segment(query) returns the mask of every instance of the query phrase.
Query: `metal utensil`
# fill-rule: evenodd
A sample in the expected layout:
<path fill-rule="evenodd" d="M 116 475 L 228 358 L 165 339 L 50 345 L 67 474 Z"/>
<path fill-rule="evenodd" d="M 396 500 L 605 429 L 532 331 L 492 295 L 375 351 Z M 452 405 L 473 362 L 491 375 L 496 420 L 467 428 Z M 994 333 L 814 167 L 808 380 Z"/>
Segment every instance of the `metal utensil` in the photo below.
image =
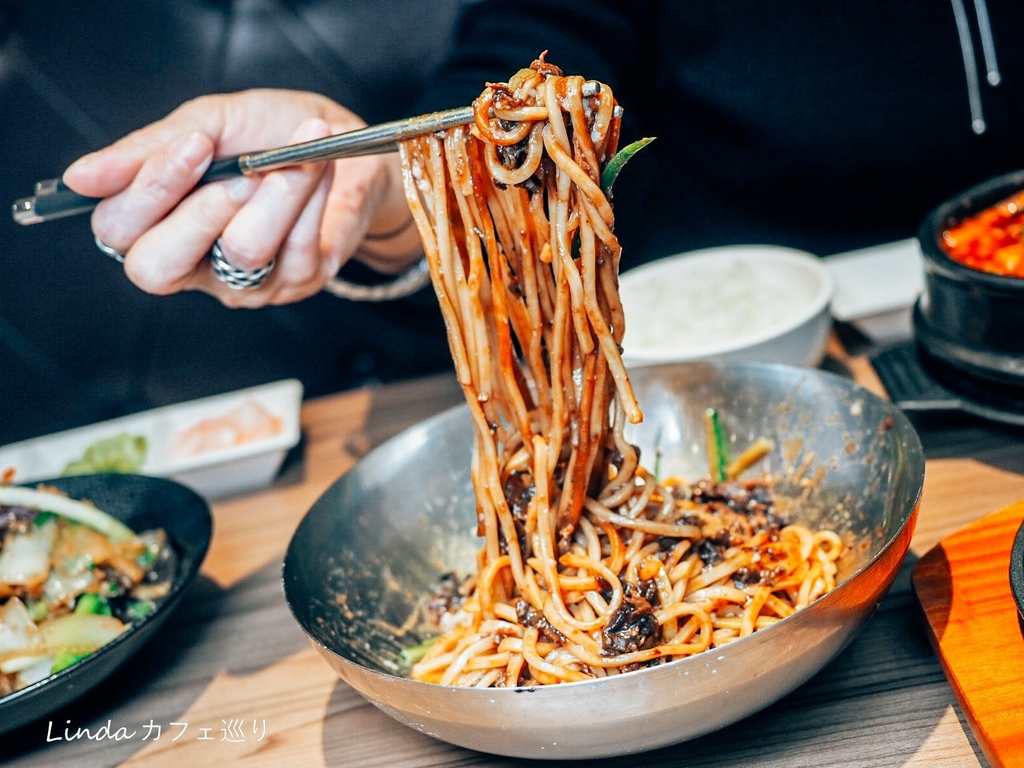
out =
<path fill-rule="evenodd" d="M 399 142 L 419 136 L 467 124 L 473 121 L 473 107 L 463 107 L 385 123 L 302 143 L 215 160 L 197 184 L 201 185 L 242 175 L 251 175 L 300 164 L 396 151 Z M 12 206 L 12 216 L 17 223 L 26 225 L 39 223 L 91 211 L 102 199 L 81 195 L 71 190 L 59 179 L 50 179 L 36 183 L 33 195 L 17 199 Z"/>
<path fill-rule="evenodd" d="M 403 625 L 420 598 L 430 593 L 447 570 L 470 571 L 479 545 L 470 470 L 472 427 L 468 409 L 461 406 L 417 425 L 369 453 L 318 500 L 295 532 L 284 559 L 283 582 L 290 609 L 314 646 L 342 679 L 394 719 L 445 741 L 478 750 L 522 758 L 575 759 L 605 757 L 661 747 L 709 733 L 764 708 L 808 680 L 840 652 L 866 622 L 899 571 L 911 539 L 924 478 L 924 453 L 913 427 L 899 408 L 847 380 L 821 371 L 757 363 L 684 363 L 641 368 L 630 374 L 646 417 L 628 436 L 667 475 L 698 478 L 707 472 L 702 422 L 705 409 L 714 406 L 738 446 L 766 436 L 777 446 L 763 468 L 779 478 L 778 492 L 800 500 L 794 514 L 807 525 L 832 527 L 854 544 L 843 559 L 836 589 L 797 613 L 751 635 L 706 652 L 663 665 L 596 680 L 525 689 L 471 689 L 412 681 L 401 674 L 399 650 L 418 641 Z"/>

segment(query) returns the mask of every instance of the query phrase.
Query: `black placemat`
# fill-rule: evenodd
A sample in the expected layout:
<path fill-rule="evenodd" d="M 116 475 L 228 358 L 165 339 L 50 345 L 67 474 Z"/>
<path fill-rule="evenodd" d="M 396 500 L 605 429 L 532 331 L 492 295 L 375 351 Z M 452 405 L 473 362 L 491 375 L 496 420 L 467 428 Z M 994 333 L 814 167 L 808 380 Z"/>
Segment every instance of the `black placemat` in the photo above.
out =
<path fill-rule="evenodd" d="M 916 346 L 913 341 L 885 349 L 870 356 L 870 361 L 891 400 L 907 413 L 922 412 L 960 411 L 1001 423 L 1024 426 L 1024 413 L 999 408 L 952 391 L 934 378 L 921 363 Z"/>

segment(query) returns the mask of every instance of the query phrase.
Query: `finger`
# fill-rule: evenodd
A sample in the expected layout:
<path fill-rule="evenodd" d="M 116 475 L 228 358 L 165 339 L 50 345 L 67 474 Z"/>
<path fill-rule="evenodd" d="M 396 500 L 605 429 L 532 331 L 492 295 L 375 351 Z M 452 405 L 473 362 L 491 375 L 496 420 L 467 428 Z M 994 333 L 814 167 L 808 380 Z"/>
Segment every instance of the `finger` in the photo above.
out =
<path fill-rule="evenodd" d="M 146 162 L 155 154 L 190 133 L 197 132 L 207 135 L 213 144 L 223 129 L 223 116 L 213 100 L 204 98 L 184 104 L 166 117 L 131 133 L 104 148 L 80 157 L 64 171 L 63 180 L 69 187 L 82 194 L 97 197 L 109 197 L 125 189 L 132 181 Z"/>
<path fill-rule="evenodd" d="M 299 219 L 323 177 L 327 163 L 310 163 L 305 165 L 282 169 L 264 174 L 259 188 L 250 200 L 233 219 L 222 235 L 222 247 L 227 258 L 236 267 L 248 270 L 261 268 L 273 259 Z M 289 142 L 295 144 L 322 138 L 330 134 L 328 123 L 320 119 L 312 119 L 302 123 L 290 137 Z"/>
<path fill-rule="evenodd" d="M 322 221 L 328 195 L 333 178 L 333 165 L 328 165 L 322 179 L 278 253 L 276 266 L 270 280 L 268 302 L 274 304 L 290 303 L 312 296 L 321 290 L 326 281 L 336 273 L 340 267 L 336 260 L 325 258 L 321 242 Z"/>
<path fill-rule="evenodd" d="M 157 294 L 165 294 L 187 289 L 206 287 L 209 268 L 207 256 L 213 243 L 241 208 L 252 196 L 260 184 L 260 179 L 243 177 L 203 186 L 190 195 L 160 222 L 141 235 L 126 255 L 125 270 L 130 280 L 146 292 Z"/>
<path fill-rule="evenodd" d="M 234 308 L 253 308 L 270 304 L 280 305 L 295 302 L 320 292 L 328 276 L 333 275 L 319 257 L 320 224 L 331 180 L 331 172 L 327 171 L 276 257 L 273 270 L 259 287 L 241 290 L 231 289 L 216 277 L 212 268 L 206 269 L 200 263 L 192 287 L 215 296 L 225 305 Z"/>
<path fill-rule="evenodd" d="M 336 163 L 336 176 L 344 178 L 344 184 L 336 183 L 328 199 L 323 228 L 325 243 L 325 254 L 340 266 L 352 256 L 369 227 L 371 217 L 384 195 L 387 175 L 383 169 L 386 161 L 382 156 L 368 156 L 344 159 Z"/>
<path fill-rule="evenodd" d="M 165 117 L 135 131 L 106 147 L 81 157 L 66 169 L 62 179 L 76 192 L 95 197 L 109 197 L 126 188 L 150 156 L 186 133 L 198 131 L 210 137 L 216 146 L 217 156 L 230 156 L 286 143 L 295 126 L 304 118 L 316 115 L 330 119 L 334 133 L 366 126 L 360 118 L 324 97 L 309 93 L 272 89 L 253 89 L 236 93 L 201 96 L 184 103 Z"/>
<path fill-rule="evenodd" d="M 258 289 L 239 291 L 228 289 L 213 275 L 214 282 L 204 278 L 204 290 L 217 296 L 225 304 L 232 307 L 290 303 L 311 296 L 321 289 L 325 280 L 321 256 L 321 225 L 327 197 L 333 177 L 333 164 L 323 163 L 283 170 L 266 175 L 253 197 L 232 220 L 221 237 L 221 247 L 225 257 L 233 266 L 247 270 L 260 269 L 273 259 L 275 266 L 269 277 Z M 328 135 L 330 128 L 323 120 L 312 120 L 301 125 L 289 139 L 290 143 L 305 142 Z"/>
<path fill-rule="evenodd" d="M 143 164 L 138 173 L 126 189 L 102 201 L 93 213 L 92 226 L 96 235 L 105 243 L 126 253 L 142 234 L 162 219 L 193 189 L 213 158 L 213 143 L 206 135 L 193 131 L 182 136 L 156 152 Z"/>

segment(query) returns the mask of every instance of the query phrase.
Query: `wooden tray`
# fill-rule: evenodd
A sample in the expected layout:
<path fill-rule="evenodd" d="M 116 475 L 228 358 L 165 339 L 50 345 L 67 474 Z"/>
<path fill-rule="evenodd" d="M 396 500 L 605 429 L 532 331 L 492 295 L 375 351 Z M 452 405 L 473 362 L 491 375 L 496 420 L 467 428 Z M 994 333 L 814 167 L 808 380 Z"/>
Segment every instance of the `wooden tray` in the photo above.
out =
<path fill-rule="evenodd" d="M 944 539 L 915 565 L 912 576 L 914 589 L 923 608 L 930 631 L 930 637 L 974 735 L 993 768 L 1024 768 L 1024 634 L 1009 587 L 1009 561 L 1013 540 L 1024 519 L 1024 500 L 983 518 Z"/>

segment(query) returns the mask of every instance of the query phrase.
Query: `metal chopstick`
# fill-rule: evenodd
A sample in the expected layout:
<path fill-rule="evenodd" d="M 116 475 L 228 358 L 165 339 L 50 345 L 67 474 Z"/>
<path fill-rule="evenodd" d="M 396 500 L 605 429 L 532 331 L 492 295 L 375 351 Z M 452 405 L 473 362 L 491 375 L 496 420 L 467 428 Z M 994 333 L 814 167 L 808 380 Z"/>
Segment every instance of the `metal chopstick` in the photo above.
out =
<path fill-rule="evenodd" d="M 250 175 L 300 164 L 396 151 L 398 142 L 473 122 L 473 107 L 463 107 L 380 124 L 312 141 L 215 160 L 198 182 L 197 186 L 242 175 Z M 12 206 L 12 216 L 17 223 L 24 225 L 39 223 L 91 211 L 102 199 L 78 194 L 67 188 L 59 178 L 36 183 L 33 195 L 16 200 Z"/>

